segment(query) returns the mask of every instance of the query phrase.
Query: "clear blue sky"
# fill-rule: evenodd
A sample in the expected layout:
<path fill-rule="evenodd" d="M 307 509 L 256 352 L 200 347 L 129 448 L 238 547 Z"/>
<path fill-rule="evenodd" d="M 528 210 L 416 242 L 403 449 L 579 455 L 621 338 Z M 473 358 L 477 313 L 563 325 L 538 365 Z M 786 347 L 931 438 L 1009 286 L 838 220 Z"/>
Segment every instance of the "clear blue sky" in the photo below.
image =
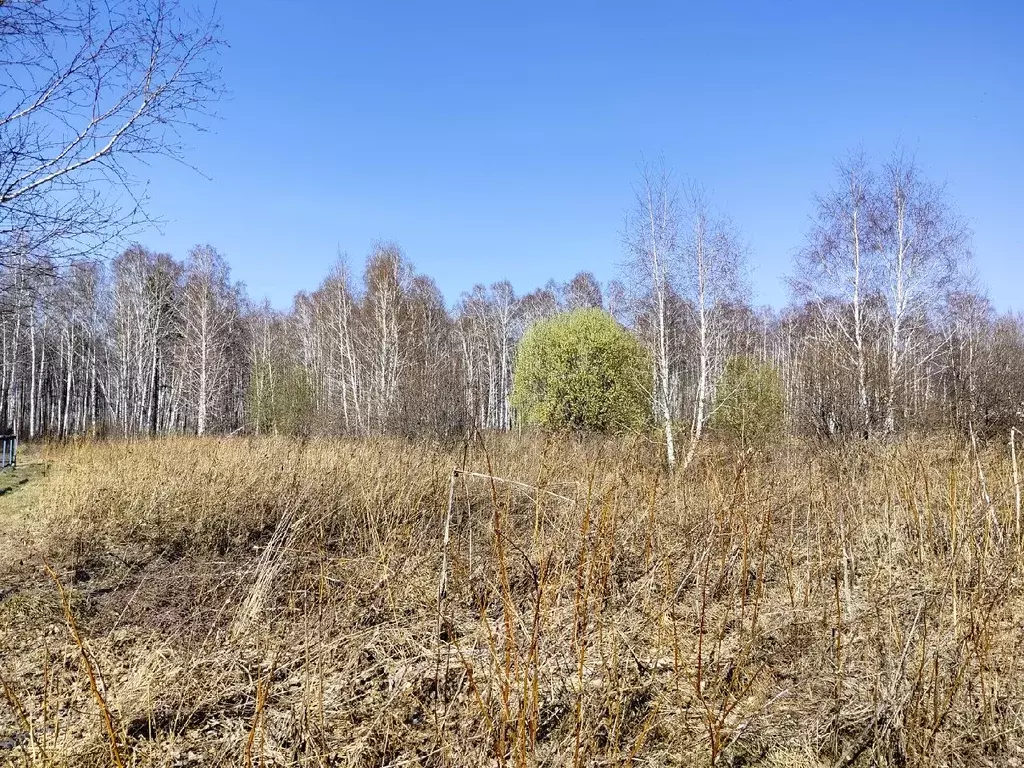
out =
<path fill-rule="evenodd" d="M 475 283 L 509 278 L 520 292 L 588 268 L 603 280 L 615 276 L 622 257 L 619 233 L 640 157 L 662 155 L 678 175 L 701 181 L 742 230 L 751 248 L 758 302 L 781 306 L 788 298 L 780 280 L 804 234 L 814 195 L 832 184 L 834 158 L 859 145 L 879 156 L 900 141 L 947 190 L 972 227 L 978 266 L 997 308 L 1022 308 L 1024 248 L 1024 2 L 931 2 L 429 3 L 221 0 L 218 6 L 230 47 L 223 56 L 224 81 L 231 93 L 210 133 L 193 138 L 191 158 L 211 179 L 161 162 L 150 169 L 151 210 L 167 220 L 163 233 L 145 233 L 145 244 L 181 256 L 195 243 L 208 242 L 224 253 L 251 295 L 285 309 L 298 289 L 315 289 L 342 248 L 359 266 L 375 239 L 396 240 L 419 270 L 433 277 L 451 302 Z"/>

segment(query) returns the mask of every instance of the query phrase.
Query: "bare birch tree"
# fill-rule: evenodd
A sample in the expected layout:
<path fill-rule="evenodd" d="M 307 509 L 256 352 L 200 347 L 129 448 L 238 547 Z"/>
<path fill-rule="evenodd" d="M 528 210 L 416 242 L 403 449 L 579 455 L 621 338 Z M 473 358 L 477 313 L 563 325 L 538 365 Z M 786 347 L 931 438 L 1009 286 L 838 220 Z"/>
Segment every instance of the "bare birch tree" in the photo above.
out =
<path fill-rule="evenodd" d="M 829 193 L 817 198 L 817 210 L 804 248 L 798 252 L 791 287 L 798 298 L 811 301 L 821 314 L 824 321 L 822 328 L 844 349 L 855 373 L 861 432 L 867 438 L 872 428 L 867 376 L 868 315 L 865 301 L 878 287 L 878 256 L 880 241 L 874 177 L 862 152 L 855 152 L 836 166 L 839 182 Z"/>
<path fill-rule="evenodd" d="M 692 184 L 686 195 L 686 214 L 689 221 L 688 235 L 682 242 L 679 252 L 682 291 L 693 309 L 696 334 L 697 378 L 693 401 L 693 411 L 689 443 L 683 463 L 684 468 L 690 466 L 710 415 L 709 409 L 712 375 L 723 364 L 729 340 L 725 337 L 729 329 L 727 309 L 731 305 L 746 300 L 745 251 L 730 221 L 714 210 L 704 189 Z"/>
<path fill-rule="evenodd" d="M 186 377 L 186 395 L 194 416 L 196 434 L 203 435 L 230 410 L 225 395 L 230 390 L 231 376 L 238 370 L 231 356 L 237 345 L 237 334 L 241 300 L 238 288 L 231 283 L 229 265 L 212 246 L 205 245 L 192 248 L 185 265 L 184 281 L 179 308 L 181 332 L 181 365 Z"/>
<path fill-rule="evenodd" d="M 166 392 L 164 373 L 172 356 L 171 344 L 174 335 L 175 313 L 182 267 L 167 254 L 155 254 L 139 246 L 133 246 L 120 255 L 113 263 L 115 336 L 118 371 L 111 388 L 117 394 L 116 419 L 125 435 L 146 433 L 155 434 L 160 430 L 161 405 L 165 404 L 161 394 Z"/>
<path fill-rule="evenodd" d="M 969 238 L 965 223 L 949 209 L 943 188 L 924 179 L 913 159 L 897 151 L 884 166 L 874 208 L 878 221 L 881 288 L 886 298 L 888 328 L 887 383 L 885 401 L 884 432 L 889 435 L 895 433 L 898 392 L 910 361 L 926 359 L 938 351 L 936 345 L 914 351 L 909 326 L 914 321 L 920 324 L 940 307 L 953 282 L 969 260 L 967 245 Z"/>
<path fill-rule="evenodd" d="M 671 404 L 672 370 L 669 352 L 667 312 L 672 263 L 678 255 L 678 194 L 670 174 L 662 162 L 655 166 L 643 165 L 640 169 L 640 180 L 634 189 L 634 203 L 627 216 L 623 233 L 623 240 L 628 256 L 626 266 L 638 291 L 650 297 L 654 314 L 652 347 L 654 366 L 654 408 L 658 419 L 662 422 L 665 435 L 667 461 L 670 469 L 675 467 L 676 457 Z"/>
<path fill-rule="evenodd" d="M 5 0 L 0 7 L 0 238 L 28 237 L 35 248 L 45 247 L 51 254 L 72 254 L 90 250 L 131 229 L 142 217 L 141 187 L 133 180 L 136 161 L 162 155 L 181 160 L 184 156 L 182 138 L 189 129 L 200 128 L 221 91 L 215 56 L 222 46 L 215 21 L 185 10 L 174 0 L 110 0 L 100 3 L 89 0 Z"/>

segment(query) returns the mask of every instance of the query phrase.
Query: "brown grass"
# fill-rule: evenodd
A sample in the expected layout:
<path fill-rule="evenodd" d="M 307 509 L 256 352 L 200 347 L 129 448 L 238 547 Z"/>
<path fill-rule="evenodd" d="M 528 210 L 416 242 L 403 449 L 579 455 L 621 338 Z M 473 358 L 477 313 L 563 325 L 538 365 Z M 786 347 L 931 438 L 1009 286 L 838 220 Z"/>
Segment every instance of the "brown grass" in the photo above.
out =
<path fill-rule="evenodd" d="M 937 440 L 838 449 L 792 443 L 762 457 L 715 447 L 686 475 L 666 476 L 651 446 L 625 442 L 503 437 L 450 446 L 406 441 L 299 441 L 287 439 L 181 439 L 52 447 L 29 514 L 41 531 L 28 556 L 0 557 L 0 761 L 25 766 L 173 765 L 560 766 L 632 765 L 899 766 L 1022 764 L 1024 582 L 1012 466 L 1007 449 Z M 41 568 L 49 556 L 64 595 Z"/>

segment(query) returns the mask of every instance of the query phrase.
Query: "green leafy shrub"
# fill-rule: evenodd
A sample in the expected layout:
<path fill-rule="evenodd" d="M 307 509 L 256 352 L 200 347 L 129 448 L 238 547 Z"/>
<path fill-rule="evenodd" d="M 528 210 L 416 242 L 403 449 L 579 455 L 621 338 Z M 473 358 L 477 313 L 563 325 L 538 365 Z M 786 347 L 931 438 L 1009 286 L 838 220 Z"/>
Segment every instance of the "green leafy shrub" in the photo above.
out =
<path fill-rule="evenodd" d="M 717 386 L 711 424 L 715 431 L 737 440 L 746 447 L 762 447 L 782 434 L 784 413 L 781 379 L 775 367 L 746 356 L 736 356 L 728 360 Z"/>
<path fill-rule="evenodd" d="M 597 309 L 583 309 L 559 315 L 533 325 L 520 342 L 514 380 L 512 402 L 522 422 L 555 430 L 590 431 L 617 433 L 644 429 L 650 420 L 651 363 L 648 355 L 636 338 L 604 311 Z"/>
<path fill-rule="evenodd" d="M 306 370 L 296 364 L 282 363 L 278 369 L 273 371 L 268 365 L 256 365 L 253 371 L 253 384 L 248 394 L 248 410 L 251 428 L 257 433 L 278 433 L 288 435 L 301 435 L 309 433 L 314 422 L 313 388 Z"/>

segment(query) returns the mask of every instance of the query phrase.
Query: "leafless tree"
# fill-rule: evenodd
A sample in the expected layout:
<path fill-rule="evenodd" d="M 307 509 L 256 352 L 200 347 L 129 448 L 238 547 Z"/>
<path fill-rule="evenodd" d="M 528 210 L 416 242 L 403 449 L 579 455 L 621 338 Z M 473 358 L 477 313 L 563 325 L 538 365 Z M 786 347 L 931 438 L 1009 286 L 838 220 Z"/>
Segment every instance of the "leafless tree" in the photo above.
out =
<path fill-rule="evenodd" d="M 886 298 L 888 327 L 888 385 L 886 390 L 884 428 L 886 434 L 894 434 L 896 426 L 897 395 L 910 361 L 926 359 L 937 351 L 937 345 L 929 345 L 925 335 L 925 348 L 915 350 L 910 326 L 915 320 L 920 324 L 938 308 L 969 260 L 967 228 L 961 219 L 950 210 L 942 187 L 926 180 L 912 158 L 898 151 L 884 164 L 874 208 L 878 221 L 881 288 Z"/>
<path fill-rule="evenodd" d="M 686 195 L 686 212 L 689 228 L 679 252 L 682 290 L 695 314 L 697 375 L 689 444 L 683 464 L 686 468 L 692 461 L 709 416 L 712 376 L 728 355 L 729 307 L 746 300 L 745 250 L 730 220 L 714 210 L 704 189 L 692 184 Z"/>
<path fill-rule="evenodd" d="M 839 182 L 829 193 L 818 198 L 816 215 L 812 222 L 805 247 L 798 252 L 791 286 L 797 298 L 810 301 L 823 316 L 822 330 L 831 335 L 831 341 L 845 349 L 856 376 L 861 431 L 866 437 L 871 431 L 871 413 L 867 383 L 868 331 L 869 319 L 865 303 L 870 294 L 878 290 L 881 238 L 878 229 L 879 216 L 875 180 L 863 152 L 856 152 L 835 166 Z"/>
<path fill-rule="evenodd" d="M 178 311 L 181 329 L 180 362 L 184 375 L 184 393 L 194 417 L 196 434 L 203 435 L 230 411 L 225 398 L 231 387 L 231 376 L 238 371 L 231 354 L 238 349 L 237 339 L 241 300 L 239 287 L 231 283 L 229 265 L 213 247 L 207 245 L 192 248 L 185 265 L 183 286 Z"/>
<path fill-rule="evenodd" d="M 114 421 L 119 424 L 124 434 L 157 433 L 160 428 L 161 404 L 165 405 L 166 378 L 163 374 L 173 356 L 176 302 L 179 296 L 182 267 L 167 254 L 155 254 L 139 246 L 133 246 L 120 255 L 113 263 L 114 343 L 117 367 L 109 372 L 108 393 L 115 393 Z"/>
<path fill-rule="evenodd" d="M 602 308 L 604 304 L 603 294 L 600 284 L 592 273 L 588 271 L 583 271 L 576 274 L 565 286 L 563 290 L 565 305 L 568 310 L 587 308 Z"/>
<path fill-rule="evenodd" d="M 129 231 L 142 220 L 144 189 L 135 178 L 139 163 L 160 155 L 184 161 L 184 138 L 191 129 L 201 128 L 221 90 L 215 56 L 222 46 L 216 21 L 190 13 L 173 0 L 6 0 L 0 3 L 0 241 L 20 240 L 58 257 L 88 252 Z"/>
<path fill-rule="evenodd" d="M 897 150 L 876 174 L 862 152 L 855 153 L 838 165 L 839 184 L 827 195 L 818 199 L 818 210 L 805 247 L 798 256 L 792 284 L 796 297 L 813 302 L 825 319 L 823 327 L 846 352 L 855 377 L 861 432 L 866 437 L 877 427 L 872 413 L 881 411 L 881 431 L 889 436 L 895 432 L 900 401 L 931 397 L 930 376 L 925 373 L 946 346 L 935 317 L 963 266 L 969 263 L 968 233 L 962 221 L 950 210 L 943 188 L 924 179 L 914 161 Z M 873 351 L 880 344 L 885 348 L 884 359 L 875 363 Z"/>
<path fill-rule="evenodd" d="M 662 161 L 657 166 L 643 165 L 640 169 L 640 180 L 634 189 L 634 203 L 626 218 L 622 239 L 628 256 L 626 267 L 638 292 L 652 297 L 654 318 L 651 345 L 653 351 L 655 390 L 655 410 L 663 425 L 666 443 L 667 462 L 670 468 L 675 468 L 676 457 L 671 404 L 671 391 L 674 373 L 669 353 L 668 332 L 668 308 L 672 263 L 678 256 L 679 199 L 675 184 Z"/>
<path fill-rule="evenodd" d="M 522 331 L 522 306 L 509 282 L 503 281 L 486 288 L 482 285 L 475 286 L 471 292 L 463 295 L 457 310 L 457 325 L 464 364 L 468 400 L 477 427 L 492 429 L 507 429 L 511 423 L 510 402 L 514 347 Z"/>

